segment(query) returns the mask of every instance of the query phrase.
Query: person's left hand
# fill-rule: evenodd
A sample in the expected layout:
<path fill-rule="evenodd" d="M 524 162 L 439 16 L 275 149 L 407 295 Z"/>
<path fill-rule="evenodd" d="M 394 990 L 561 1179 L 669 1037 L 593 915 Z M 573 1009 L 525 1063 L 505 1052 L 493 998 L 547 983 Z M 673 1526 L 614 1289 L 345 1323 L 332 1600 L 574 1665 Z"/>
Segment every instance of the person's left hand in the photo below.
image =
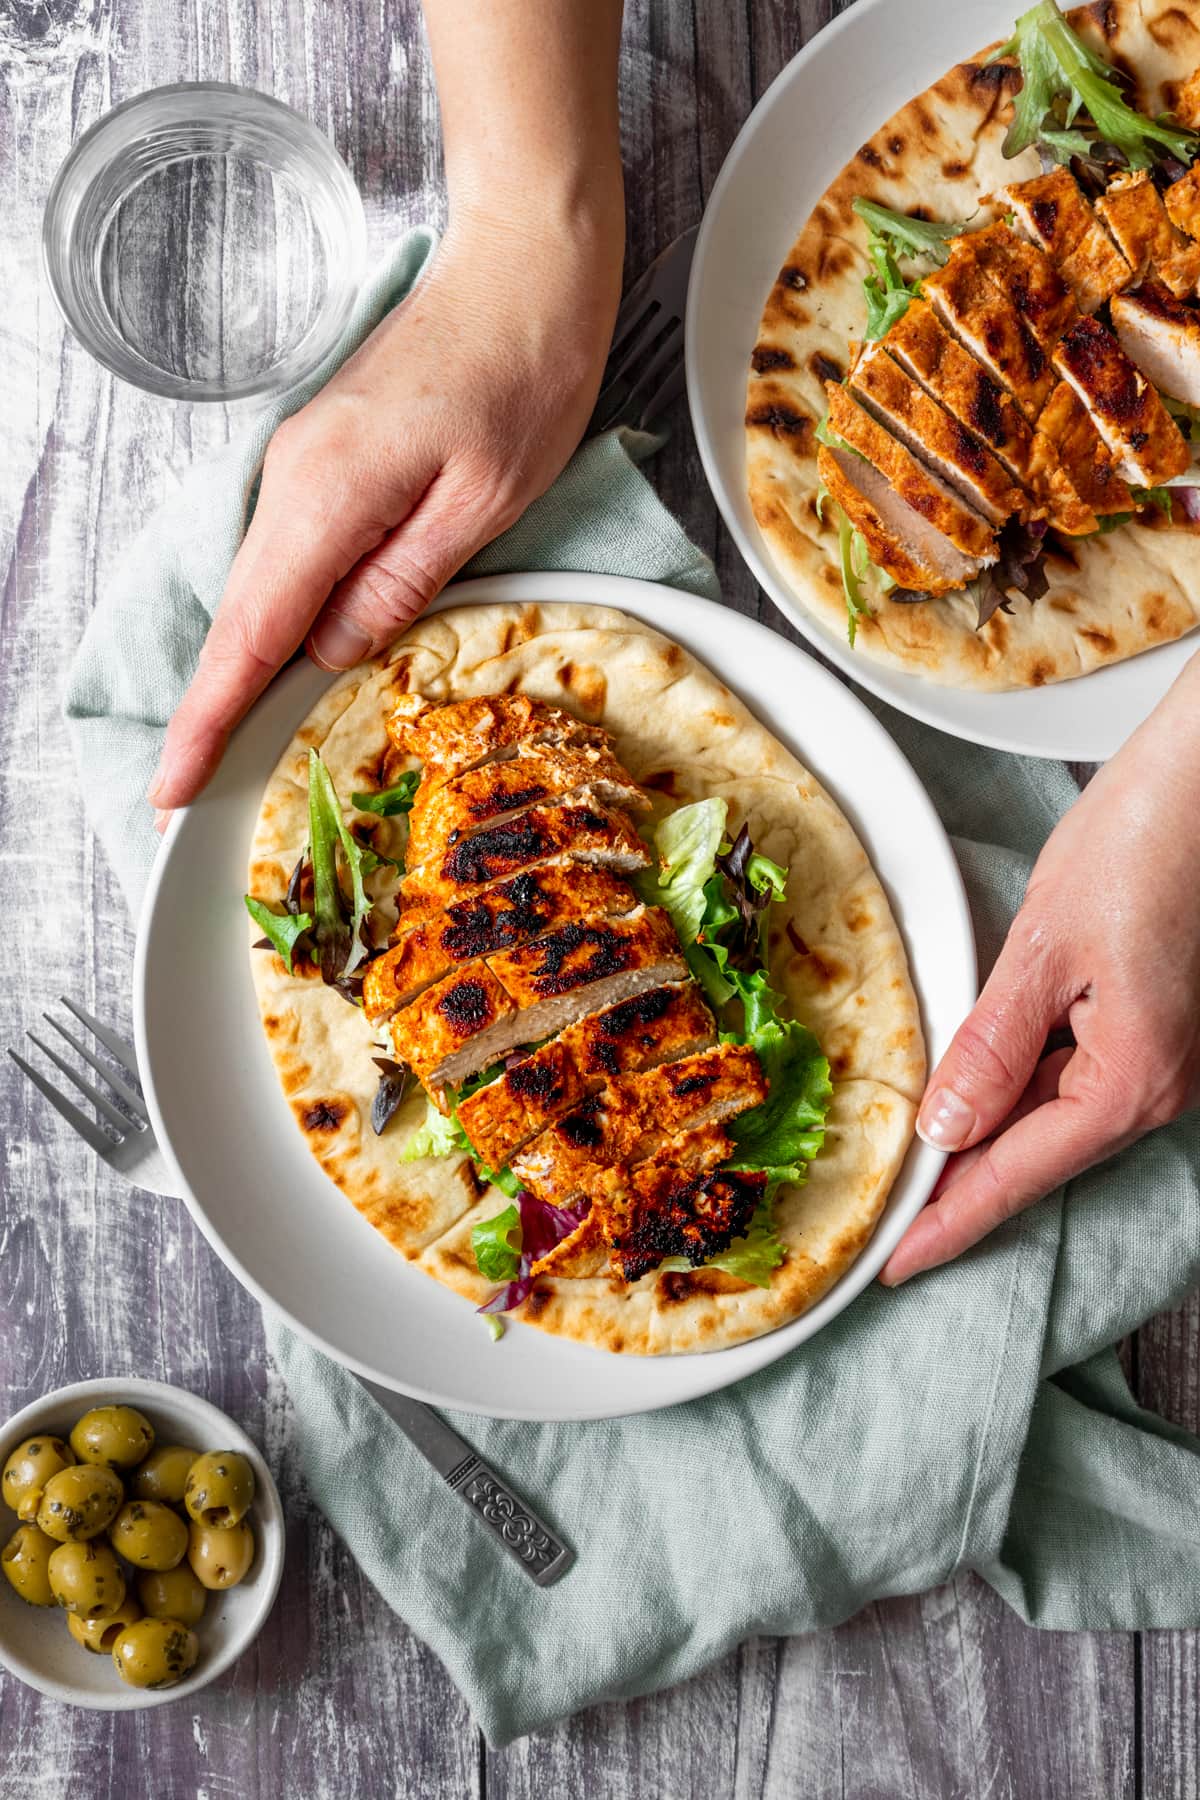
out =
<path fill-rule="evenodd" d="M 879 1278 L 889 1287 L 959 1255 L 1005 1220 L 1089 1167 L 1200 1101 L 1200 717 L 1197 712 L 1200 665 L 1198 656 L 1151 718 L 1099 774 L 1055 829 L 1036 863 L 1025 898 L 983 993 L 930 1079 L 918 1121 L 920 1135 L 936 1148 L 953 1152 L 930 1202 L 898 1244 Z M 1068 1024 L 1075 1046 L 1046 1050 L 1048 1036 Z"/>

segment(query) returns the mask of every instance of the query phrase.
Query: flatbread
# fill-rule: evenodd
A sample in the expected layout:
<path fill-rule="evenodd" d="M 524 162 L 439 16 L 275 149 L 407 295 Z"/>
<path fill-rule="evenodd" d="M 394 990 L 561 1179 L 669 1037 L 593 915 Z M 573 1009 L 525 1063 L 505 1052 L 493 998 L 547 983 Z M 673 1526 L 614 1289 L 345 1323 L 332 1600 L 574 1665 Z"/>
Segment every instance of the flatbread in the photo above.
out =
<path fill-rule="evenodd" d="M 770 969 L 792 1012 L 816 1033 L 831 1063 L 836 1090 L 826 1140 L 805 1187 L 780 1191 L 775 1216 L 789 1255 L 765 1291 L 715 1272 L 654 1273 L 629 1286 L 607 1275 L 544 1279 L 517 1315 L 551 1332 L 614 1351 L 647 1354 L 713 1349 L 762 1334 L 805 1311 L 826 1291 L 867 1243 L 910 1141 L 925 1074 L 924 1040 L 903 946 L 882 887 L 850 825 L 818 783 L 717 678 L 680 647 L 617 610 L 572 604 L 468 606 L 421 619 L 387 654 L 336 679 L 289 745 L 267 785 L 253 839 L 248 888 L 258 897 L 278 904 L 307 838 L 306 760 L 310 745 L 320 750 L 340 796 L 390 783 L 404 765 L 385 740 L 384 717 L 400 692 L 415 691 L 435 700 L 520 690 L 611 731 L 620 760 L 666 806 L 720 794 L 729 798 L 731 825 L 747 822 L 757 847 L 791 871 L 786 901 L 771 917 Z M 494 1291 L 475 1269 L 470 1229 L 509 1203 L 495 1187 L 482 1191 L 467 1157 L 400 1163 L 399 1154 L 425 1111 L 424 1094 L 415 1088 L 381 1136 L 370 1127 L 376 1045 L 366 1018 L 311 973 L 290 976 L 277 954 L 255 948 L 250 958 L 264 1030 L 287 1102 L 320 1165 L 389 1243 L 433 1276 L 478 1305 Z"/>
<path fill-rule="evenodd" d="M 941 220 L 969 218 L 995 187 L 1040 173 L 1034 150 L 1008 161 L 1000 153 L 1020 75 L 1007 64 L 987 65 L 987 52 L 958 66 L 890 118 L 831 183 L 798 238 L 766 302 L 752 359 L 746 416 L 748 490 L 755 518 L 788 587 L 811 613 L 840 635 L 847 627 L 832 508 L 818 520 L 815 427 L 828 408 L 822 382 L 846 375 L 848 342 L 864 333 L 865 228 L 851 209 L 856 195 Z M 1041 685 L 1074 677 L 1181 637 L 1200 621 L 1197 525 L 1168 523 L 1153 510 L 1151 519 L 1047 553 L 1048 592 L 1031 606 L 1020 600 L 976 631 L 976 604 L 960 593 L 913 605 L 873 597 L 874 617 L 858 620 L 855 653 L 943 684 L 990 691 Z M 1067 15 L 1079 33 L 1136 80 L 1136 104 L 1152 116 L 1175 105 L 1179 91 L 1200 65 L 1200 16 L 1166 0 L 1110 0 Z"/>

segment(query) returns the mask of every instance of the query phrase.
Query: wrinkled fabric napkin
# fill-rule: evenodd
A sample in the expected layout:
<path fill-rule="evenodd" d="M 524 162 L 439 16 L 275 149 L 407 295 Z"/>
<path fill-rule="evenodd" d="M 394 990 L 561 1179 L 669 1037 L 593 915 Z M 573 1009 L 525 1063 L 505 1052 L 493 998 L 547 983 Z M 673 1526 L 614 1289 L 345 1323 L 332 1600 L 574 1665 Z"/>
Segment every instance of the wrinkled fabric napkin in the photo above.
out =
<path fill-rule="evenodd" d="M 667 1412 L 580 1426 L 455 1419 L 466 1436 L 578 1550 L 577 1566 L 552 1590 L 536 1590 L 437 1479 L 357 1381 L 268 1316 L 268 1338 L 297 1404 L 298 1450 L 311 1491 L 385 1600 L 441 1657 L 491 1742 L 501 1744 L 604 1698 L 631 1697 L 684 1679 L 752 1633 L 796 1633 L 836 1623 L 876 1597 L 922 1590 L 973 1567 L 1031 1624 L 1069 1629 L 1200 1626 L 1200 1443 L 1134 1404 L 1111 1344 L 1183 1295 L 1200 1275 L 1200 1129 L 1194 1116 L 1136 1146 L 1004 1228 L 970 1255 L 895 1292 L 872 1288 L 808 1344 L 739 1386 Z M 164 727 L 193 666 L 241 533 L 268 436 L 415 281 L 433 243 L 423 231 L 407 238 L 364 296 L 342 349 L 321 374 L 263 417 L 217 462 L 194 471 L 144 532 L 93 617 L 70 672 L 66 713 L 96 834 L 136 906 L 156 845 L 144 796 Z M 878 707 L 938 804 L 968 882 L 984 969 L 993 960 L 1041 842 L 1076 792 L 1066 770 L 965 745 Z M 537 568 L 627 573 L 715 596 L 714 572 L 659 505 L 619 439 L 588 443 L 556 485 L 468 573 Z"/>

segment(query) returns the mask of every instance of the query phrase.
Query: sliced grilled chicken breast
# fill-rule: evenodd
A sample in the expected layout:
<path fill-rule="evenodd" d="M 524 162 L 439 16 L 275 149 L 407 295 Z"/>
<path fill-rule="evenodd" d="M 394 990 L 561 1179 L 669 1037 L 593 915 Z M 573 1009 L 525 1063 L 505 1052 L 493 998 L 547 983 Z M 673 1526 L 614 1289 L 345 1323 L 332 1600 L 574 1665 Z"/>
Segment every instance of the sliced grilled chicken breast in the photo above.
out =
<path fill-rule="evenodd" d="M 598 1211 L 590 1208 L 579 1226 L 543 1257 L 532 1265 L 533 1275 L 553 1275 L 561 1278 L 580 1279 L 603 1275 L 610 1270 L 610 1255 Z"/>
<path fill-rule="evenodd" d="M 1134 272 L 1136 280 L 1154 276 L 1177 297 L 1194 296 L 1200 286 L 1200 246 L 1188 239 L 1171 221 L 1162 198 L 1146 170 L 1114 178 L 1106 193 L 1095 199 L 1094 208 Z"/>
<path fill-rule="evenodd" d="M 364 1012 L 371 1021 L 387 1018 L 457 965 L 531 941 L 573 919 L 616 916 L 634 911 L 640 903 L 632 888 L 618 876 L 600 868 L 560 861 L 527 871 L 438 912 L 429 913 L 402 934 L 395 945 L 366 966 L 363 983 Z"/>
<path fill-rule="evenodd" d="M 391 1034 L 396 1053 L 429 1089 L 457 1083 L 487 1067 L 520 1046 L 554 1034 L 584 1015 L 659 986 L 684 980 L 688 973 L 670 917 L 659 909 L 643 908 L 622 918 L 570 922 L 527 946 L 468 964 L 426 990 L 392 1020 Z"/>
<path fill-rule="evenodd" d="M 1021 229 L 1049 255 L 1074 296 L 1081 312 L 1090 314 L 1133 279 L 1133 271 L 1101 224 L 1069 169 L 1059 167 L 1043 175 L 1002 188 L 999 198 L 1011 208 Z"/>
<path fill-rule="evenodd" d="M 1054 382 L 1048 357 L 1022 319 L 1013 302 L 983 274 L 972 258 L 953 251 L 945 267 L 922 279 L 922 290 L 945 326 L 996 381 L 1009 390 L 1029 420 L 1035 421 Z"/>
<path fill-rule="evenodd" d="M 1005 224 L 1000 222 L 951 241 L 956 252 L 976 266 L 987 279 L 1011 300 L 1031 334 L 1044 350 L 1051 350 L 1078 312 L 1074 296 L 1042 248 L 1021 238 Z"/>
<path fill-rule="evenodd" d="M 963 586 L 983 568 L 982 559 L 965 556 L 918 512 L 895 494 L 885 474 L 851 450 L 819 446 L 817 463 L 820 480 L 864 538 L 870 560 L 903 587 L 932 594 L 943 593 Z"/>
<path fill-rule="evenodd" d="M 647 1073 L 619 1077 L 536 1138 L 512 1158 L 513 1173 L 536 1195 L 560 1206 L 601 1191 L 605 1172 L 619 1164 L 633 1166 L 662 1151 L 681 1163 L 704 1147 L 695 1141 L 700 1127 L 718 1125 L 763 1101 L 768 1087 L 755 1054 L 748 1046 L 722 1045 Z M 729 1151 L 723 1134 L 713 1136 L 711 1153 L 714 1161 L 724 1160 Z"/>
<path fill-rule="evenodd" d="M 1115 457 L 1118 471 L 1126 480 L 1144 486 L 1155 486 L 1182 472 L 1191 464 L 1188 445 L 1165 409 L 1153 385 L 1134 366 L 1110 331 L 1093 318 L 1081 318 L 1062 339 L 1053 357 L 1056 370 L 1072 386 L 1087 409 L 1100 438 Z"/>
<path fill-rule="evenodd" d="M 882 341 L 888 352 L 948 410 L 989 447 L 1016 482 L 1026 487 L 1035 503 L 1032 513 L 1043 512 L 1050 523 L 1073 534 L 1095 530 L 1096 516 L 1081 502 L 1049 441 L 1032 427 L 1014 399 L 942 325 L 928 301 L 914 300 Z"/>
<path fill-rule="evenodd" d="M 566 855 L 578 863 L 593 864 L 627 873 L 646 866 L 651 857 L 631 822 L 622 813 L 579 799 L 558 806 L 529 808 L 514 819 L 463 838 L 405 875 L 401 887 L 406 906 L 446 905 L 470 897 L 480 889 L 515 873 Z"/>
<path fill-rule="evenodd" d="M 1163 197 L 1165 206 L 1171 222 L 1190 239 L 1200 239 L 1200 162 L 1198 160 L 1184 176 L 1166 188 Z"/>
<path fill-rule="evenodd" d="M 696 1267 L 728 1248 L 735 1238 L 744 1235 L 766 1190 L 766 1173 L 718 1169 L 699 1173 L 683 1168 L 673 1155 L 659 1155 L 624 1172 L 597 1206 L 601 1228 L 610 1247 L 613 1268 L 625 1281 L 634 1282 L 671 1257 L 682 1257 Z"/>
<path fill-rule="evenodd" d="M 478 1155 L 490 1168 L 503 1168 L 517 1149 L 613 1076 L 649 1068 L 694 1054 L 714 1042 L 715 1028 L 711 1015 L 694 983 L 655 988 L 590 1015 L 564 1030 L 560 1036 L 510 1067 L 503 1076 L 460 1104 L 457 1115 Z"/>
<path fill-rule="evenodd" d="M 985 561 L 994 554 L 994 534 L 988 522 L 865 411 L 838 382 L 826 382 L 830 429 L 886 477 L 895 495 L 920 514 L 966 557 Z"/>
<path fill-rule="evenodd" d="M 650 804 L 627 771 L 607 748 L 593 745 L 519 745 L 513 758 L 484 764 L 431 789 L 423 782 L 410 815 L 407 863 L 415 869 L 438 849 L 483 826 L 500 824 L 535 804 L 552 803 L 585 791 L 597 801 L 628 810 L 645 810 Z"/>
<path fill-rule="evenodd" d="M 881 341 L 865 345 L 851 372 L 851 392 L 874 418 L 981 515 L 997 526 L 1026 505 L 1024 491 L 1014 486 L 992 454 L 957 418 L 943 408 L 891 358 Z"/>
<path fill-rule="evenodd" d="M 1069 470 L 1076 492 L 1096 517 L 1133 510 L 1135 504 L 1127 484 L 1117 470 L 1115 459 L 1098 436 L 1089 413 L 1070 384 L 1064 380 L 1058 383 L 1044 409 L 1040 425 L 1046 437 L 1053 442 L 1064 465 Z"/>
<path fill-rule="evenodd" d="M 1163 284 L 1148 280 L 1137 290 L 1114 298 L 1111 308 L 1112 323 L 1121 348 L 1142 374 L 1160 391 L 1192 406 L 1200 406 L 1200 314 L 1182 304 Z"/>
<path fill-rule="evenodd" d="M 581 722 L 572 715 L 519 693 L 476 697 L 444 704 L 432 703 L 416 693 L 402 696 L 386 719 L 387 734 L 396 749 L 422 762 L 426 779 L 445 780 L 486 762 L 514 754 L 518 744 L 609 743 L 608 734 Z"/>

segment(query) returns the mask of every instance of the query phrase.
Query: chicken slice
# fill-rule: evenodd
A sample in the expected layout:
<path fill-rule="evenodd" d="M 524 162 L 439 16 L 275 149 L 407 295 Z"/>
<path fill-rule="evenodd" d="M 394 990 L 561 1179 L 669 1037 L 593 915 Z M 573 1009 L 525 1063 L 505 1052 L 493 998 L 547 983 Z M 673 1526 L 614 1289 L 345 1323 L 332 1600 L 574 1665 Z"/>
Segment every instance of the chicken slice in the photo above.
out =
<path fill-rule="evenodd" d="M 1197 161 L 1185 175 L 1165 189 L 1163 197 L 1166 210 L 1172 223 L 1190 239 L 1200 239 L 1200 161 Z"/>
<path fill-rule="evenodd" d="M 537 803 L 556 803 L 583 790 L 602 803 L 630 810 L 645 810 L 650 804 L 629 774 L 608 749 L 591 745 L 521 745 L 511 759 L 485 764 L 431 788 L 422 782 L 410 815 L 406 861 L 414 869 L 443 846 L 480 827 L 502 823 Z"/>
<path fill-rule="evenodd" d="M 1100 222 L 1070 171 L 1059 166 L 1046 174 L 1005 186 L 997 198 L 1012 209 L 1021 228 L 1051 257 L 1083 313 L 1090 314 L 1133 279 L 1133 271 Z"/>
<path fill-rule="evenodd" d="M 1161 283 L 1147 281 L 1136 291 L 1114 298 L 1111 309 L 1112 322 L 1119 344 L 1133 364 L 1159 391 L 1193 406 L 1200 406 L 1200 314 L 1185 306 Z"/>
<path fill-rule="evenodd" d="M 713 1018 L 694 984 L 658 987 L 586 1017 L 563 1031 L 561 1035 L 506 1070 L 504 1075 L 460 1104 L 457 1115 L 479 1157 L 491 1168 L 505 1167 L 517 1149 L 610 1078 L 623 1073 L 640 1071 L 693 1054 L 711 1044 L 715 1036 Z"/>
<path fill-rule="evenodd" d="M 526 869 L 566 856 L 581 864 L 593 864 L 627 873 L 646 866 L 651 857 L 632 824 L 624 815 L 580 798 L 556 807 L 532 807 L 513 820 L 465 837 L 405 875 L 401 887 L 406 906 L 438 906 L 469 898 L 485 886 Z"/>
<path fill-rule="evenodd" d="M 995 554 L 993 532 L 986 520 L 929 470 L 853 399 L 840 383 L 826 382 L 829 428 L 885 476 L 896 496 L 924 518 L 966 557 L 986 561 Z"/>
<path fill-rule="evenodd" d="M 434 703 L 415 693 L 402 696 L 386 719 L 386 730 L 395 749 L 422 762 L 426 778 L 442 781 L 487 762 L 516 754 L 517 745 L 587 743 L 605 746 L 610 742 L 607 733 L 582 723 L 572 715 L 518 692 L 514 694 L 481 696 L 443 704 Z"/>
<path fill-rule="evenodd" d="M 591 1197 L 602 1191 L 605 1170 L 642 1162 L 671 1145 L 677 1160 L 684 1160 L 690 1151 L 675 1140 L 692 1137 L 701 1127 L 716 1126 L 763 1102 L 768 1087 L 753 1049 L 727 1043 L 650 1072 L 620 1077 L 550 1127 L 514 1156 L 510 1165 L 517 1178 L 537 1196 L 558 1205 L 569 1205 L 581 1195 Z M 713 1133 L 712 1166 L 729 1155 L 728 1139 Z"/>
<path fill-rule="evenodd" d="M 422 916 L 401 935 L 398 942 L 367 965 L 363 982 L 363 1010 L 372 1022 L 386 1018 L 461 963 L 529 942 L 572 919 L 616 916 L 634 911 L 640 902 L 628 883 L 604 869 L 562 861 L 528 871 L 476 893 L 475 897 Z"/>
<path fill-rule="evenodd" d="M 1029 423 L 1013 398 L 942 325 L 928 302 L 916 299 L 882 340 L 887 351 L 963 424 L 985 441 L 1016 482 L 1024 486 L 1052 525 L 1076 535 L 1096 529 L 1096 516 L 1083 504 L 1058 459 L 1053 445 Z"/>
<path fill-rule="evenodd" d="M 1135 503 L 1127 485 L 1118 472 L 1113 455 L 1100 440 L 1087 409 L 1069 383 L 1064 380 L 1057 384 L 1039 422 L 1042 432 L 1054 443 L 1064 466 L 1068 468 L 1076 491 L 1097 518 L 1114 513 L 1134 510 Z"/>
<path fill-rule="evenodd" d="M 854 451 L 819 446 L 817 462 L 819 479 L 864 539 L 870 560 L 904 588 L 936 595 L 962 587 L 984 567 L 980 558 L 968 558 L 894 492 L 886 476 Z"/>
<path fill-rule="evenodd" d="M 1140 170 L 1114 179 L 1106 192 L 1095 200 L 1095 209 L 1139 280 L 1154 275 L 1176 297 L 1194 296 L 1200 286 L 1200 246 L 1186 238 L 1170 220 L 1162 198 L 1146 170 Z"/>
<path fill-rule="evenodd" d="M 629 1282 L 636 1281 L 669 1257 L 680 1257 L 699 1267 L 745 1234 L 766 1190 L 767 1173 L 717 1169 L 698 1173 L 680 1166 L 674 1156 L 660 1154 L 642 1164 L 619 1172 L 593 1210 L 599 1211 L 601 1230 L 609 1245 L 614 1272 Z"/>
<path fill-rule="evenodd" d="M 535 1275 L 545 1274 L 568 1279 L 595 1277 L 606 1273 L 610 1268 L 609 1253 L 598 1212 L 590 1208 L 579 1226 L 544 1256 L 533 1264 L 531 1272 Z"/>
<path fill-rule="evenodd" d="M 1025 241 L 1001 221 L 952 241 L 952 246 L 965 260 L 972 260 L 981 273 L 1011 301 L 1035 340 L 1046 351 L 1050 351 L 1078 313 L 1074 296 L 1049 257 L 1038 245 Z"/>
<path fill-rule="evenodd" d="M 1064 337 L 1054 355 L 1055 367 L 1081 398 L 1102 441 L 1113 454 L 1119 474 L 1129 481 L 1148 487 L 1155 486 L 1184 471 L 1191 464 L 1189 446 L 1166 411 L 1153 385 L 1134 366 L 1110 331 L 1093 318 L 1081 318 Z"/>
<path fill-rule="evenodd" d="M 1026 326 L 1014 304 L 982 272 L 972 259 L 953 252 L 945 267 L 922 279 L 922 293 L 930 301 L 942 322 L 989 374 L 1012 394 L 1029 420 L 1035 422 L 1054 382 L 1048 356 Z"/>
<path fill-rule="evenodd" d="M 992 454 L 958 419 L 944 409 L 889 356 L 881 341 L 865 345 L 851 372 L 850 384 L 853 395 L 873 417 L 960 496 L 994 525 L 999 525 L 1025 505 L 1025 494 L 1014 486 Z"/>
<path fill-rule="evenodd" d="M 641 908 L 622 918 L 573 921 L 519 949 L 469 963 L 424 992 L 392 1020 L 391 1035 L 397 1056 L 411 1067 L 426 1087 L 435 1089 L 454 1084 L 486 1068 L 516 1048 L 554 1034 L 581 1017 L 657 986 L 686 980 L 687 969 L 672 921 L 661 909 Z"/>

